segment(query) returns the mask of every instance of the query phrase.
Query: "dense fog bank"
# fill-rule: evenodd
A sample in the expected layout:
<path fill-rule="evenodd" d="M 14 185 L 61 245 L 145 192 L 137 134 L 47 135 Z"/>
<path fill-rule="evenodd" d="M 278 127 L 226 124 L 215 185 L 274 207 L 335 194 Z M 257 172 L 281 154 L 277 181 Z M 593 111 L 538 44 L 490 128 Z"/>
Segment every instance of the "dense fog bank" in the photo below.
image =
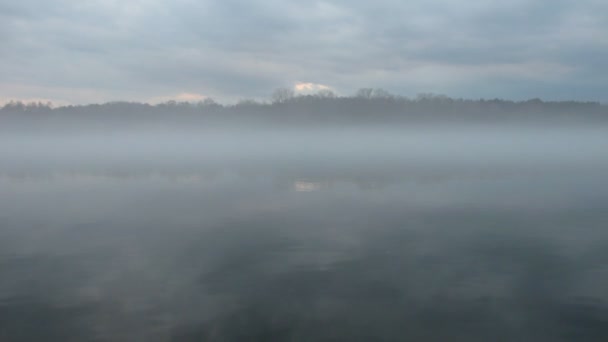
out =
<path fill-rule="evenodd" d="M 84 131 L 59 134 L 48 132 L 26 133 L 14 131 L 0 135 L 0 175 L 7 177 L 45 176 L 78 173 L 123 177 L 147 175 L 200 175 L 229 170 L 251 175 L 262 173 L 285 173 L 299 177 L 326 180 L 363 178 L 391 179 L 398 175 L 454 176 L 525 172 L 599 172 L 608 168 L 608 127 L 603 125 L 587 126 L 503 126 L 477 124 L 473 125 L 419 125 L 411 127 L 363 127 L 287 128 L 280 130 L 269 128 L 218 128 L 201 131 L 196 129 L 180 130 L 161 128 L 135 128 L 111 131 Z"/>

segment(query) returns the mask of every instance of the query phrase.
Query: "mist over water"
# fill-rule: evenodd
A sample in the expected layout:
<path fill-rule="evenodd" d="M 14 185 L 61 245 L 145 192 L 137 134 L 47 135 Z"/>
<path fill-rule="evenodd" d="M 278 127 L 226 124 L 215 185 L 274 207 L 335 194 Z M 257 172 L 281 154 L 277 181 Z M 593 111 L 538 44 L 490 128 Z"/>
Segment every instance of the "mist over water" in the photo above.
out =
<path fill-rule="evenodd" d="M 608 0 L 406 1 L 140 0 L 136 1 L 0 0 L 0 342 L 137 342 L 480 341 L 538 342 L 608 341 Z"/>
<path fill-rule="evenodd" d="M 355 127 L 266 129 L 246 127 L 201 130 L 139 129 L 62 134 L 13 131 L 0 136 L 0 341 L 328 341 L 333 340 L 356 341 L 606 341 L 608 335 L 608 128 L 604 125 L 430 125 Z"/>

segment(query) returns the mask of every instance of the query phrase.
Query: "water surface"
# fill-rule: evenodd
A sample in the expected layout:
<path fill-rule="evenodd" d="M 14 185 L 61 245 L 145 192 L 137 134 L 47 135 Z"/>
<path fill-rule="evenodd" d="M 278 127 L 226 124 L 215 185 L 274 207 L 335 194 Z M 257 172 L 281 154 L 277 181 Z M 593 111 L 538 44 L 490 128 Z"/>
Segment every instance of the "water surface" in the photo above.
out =
<path fill-rule="evenodd" d="M 176 134 L 81 137 L 5 137 L 0 153 L 0 341 L 402 341 L 608 341 L 608 157 L 608 130 L 596 128 L 479 130 L 298 132 L 289 134 L 249 132 L 181 136 Z"/>

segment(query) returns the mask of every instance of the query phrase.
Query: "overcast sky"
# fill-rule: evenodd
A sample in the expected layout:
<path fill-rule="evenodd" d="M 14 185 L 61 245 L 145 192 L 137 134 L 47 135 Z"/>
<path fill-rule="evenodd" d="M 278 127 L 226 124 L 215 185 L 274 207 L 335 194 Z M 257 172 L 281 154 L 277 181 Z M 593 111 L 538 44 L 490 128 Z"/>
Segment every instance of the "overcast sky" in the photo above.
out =
<path fill-rule="evenodd" d="M 608 0 L 488 0 L 484 1 L 426 0 L 421 1 L 379 0 L 294 1 L 278 0 L 0 0 L 0 101 L 41 99 L 74 104 L 120 100 L 156 102 L 173 98 L 194 101 L 209 96 L 223 102 L 231 102 L 241 98 L 267 99 L 274 88 L 288 86 L 300 89 L 331 88 L 340 94 L 349 95 L 362 87 L 382 87 L 392 92 L 410 96 L 425 92 L 443 93 L 453 97 L 525 99 L 536 97 L 547 99 L 608 100 Z"/>

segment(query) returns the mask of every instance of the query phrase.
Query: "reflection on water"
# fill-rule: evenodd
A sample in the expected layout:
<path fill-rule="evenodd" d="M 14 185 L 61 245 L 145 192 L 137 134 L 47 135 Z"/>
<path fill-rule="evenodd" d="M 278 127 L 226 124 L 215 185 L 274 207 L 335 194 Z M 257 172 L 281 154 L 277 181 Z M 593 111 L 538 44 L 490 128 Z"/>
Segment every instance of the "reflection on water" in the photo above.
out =
<path fill-rule="evenodd" d="M 455 341 L 607 341 L 608 335 L 608 189 L 605 160 L 574 161 L 553 152 L 551 162 L 490 164 L 483 160 L 461 164 L 447 158 L 443 163 L 399 162 L 392 157 L 370 163 L 365 156 L 322 163 L 303 162 L 296 166 L 277 163 L 259 165 L 251 160 L 242 163 L 139 169 L 95 169 L 59 167 L 43 170 L 1 169 L 0 185 L 0 341 L 336 341 Z"/>
<path fill-rule="evenodd" d="M 301 180 L 298 180 L 294 182 L 293 186 L 295 190 L 295 191 L 302 192 L 307 192 L 318 191 L 322 189 L 322 183 L 318 182 L 314 182 Z"/>

